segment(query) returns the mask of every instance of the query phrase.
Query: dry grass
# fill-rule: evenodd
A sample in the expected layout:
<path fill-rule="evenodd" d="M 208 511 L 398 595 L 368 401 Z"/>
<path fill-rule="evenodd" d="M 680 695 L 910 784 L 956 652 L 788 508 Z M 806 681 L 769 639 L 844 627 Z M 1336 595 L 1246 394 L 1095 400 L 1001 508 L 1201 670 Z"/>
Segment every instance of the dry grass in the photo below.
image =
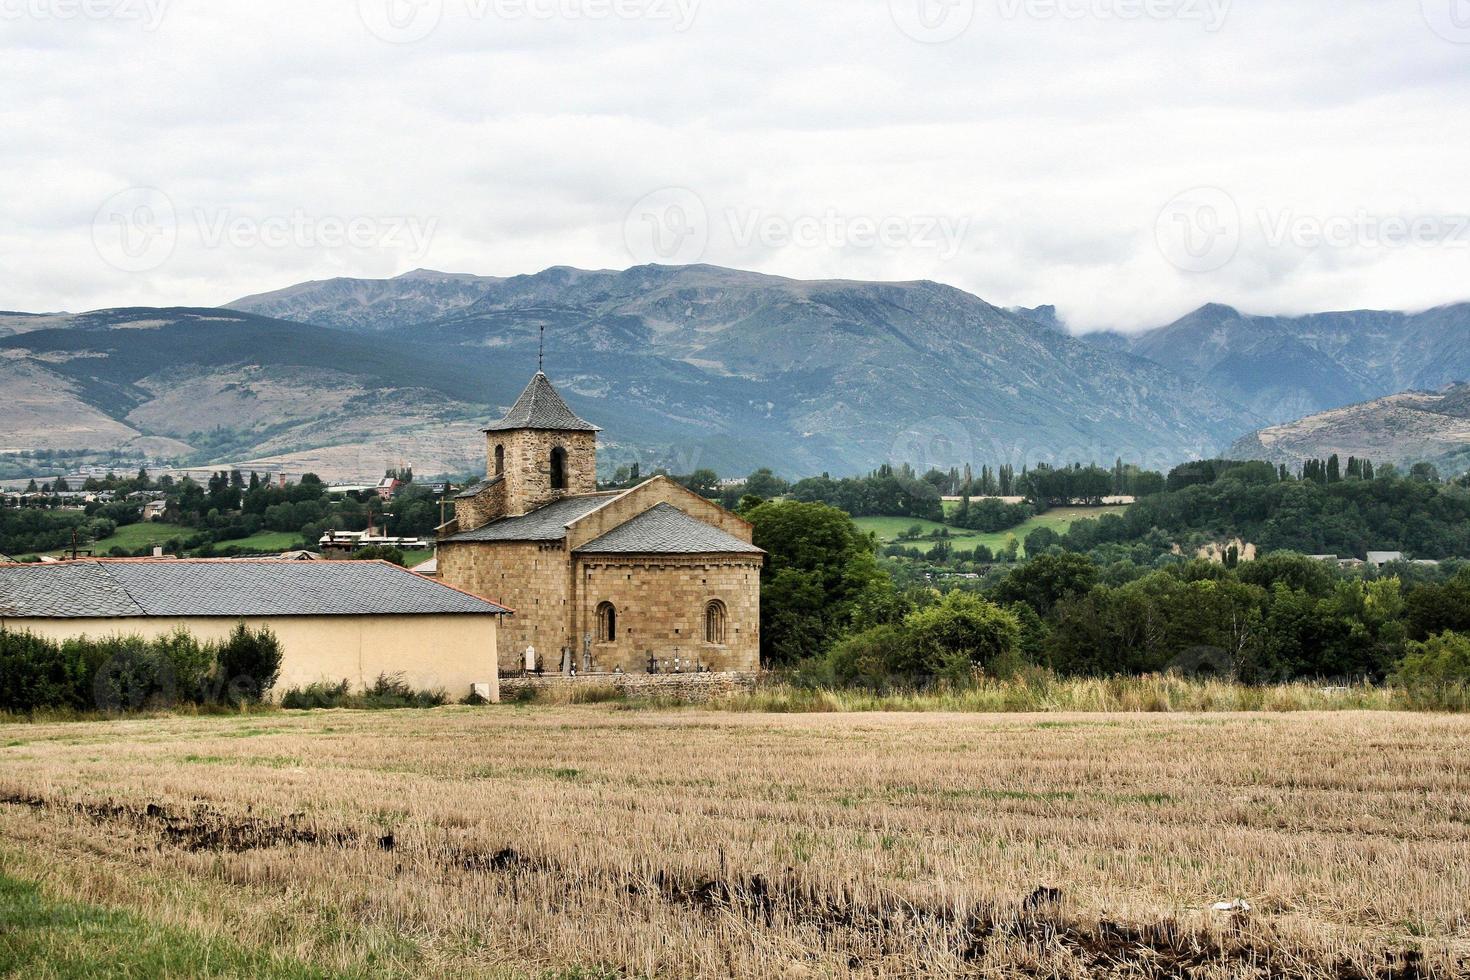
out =
<path fill-rule="evenodd" d="M 1379 712 L 1183 715 L 768 714 L 636 711 L 591 705 L 165 718 L 0 728 L 0 875 L 40 884 L 46 899 L 116 908 L 179 935 L 343 973 L 518 976 L 805 977 L 956 975 L 1278 977 L 1460 976 L 1470 961 L 1470 717 Z M 1242 896 L 1255 907 L 1247 917 L 1210 912 L 1210 903 Z"/>
<path fill-rule="evenodd" d="M 938 711 L 996 713 L 1035 712 L 1188 712 L 1406 710 L 1412 707 L 1463 707 L 1465 698 L 1452 689 L 1437 699 L 1428 691 L 1417 701 L 1402 690 L 1368 684 L 1329 686 L 1307 682 L 1254 686 L 1223 680 L 1190 678 L 1171 674 L 1093 678 L 1063 678 L 1046 671 L 1034 671 L 1015 679 L 978 678 L 973 684 L 922 691 L 871 692 L 854 688 L 805 688 L 777 679 L 763 683 L 753 692 L 720 698 L 713 706 L 729 711 L 804 712 Z"/>

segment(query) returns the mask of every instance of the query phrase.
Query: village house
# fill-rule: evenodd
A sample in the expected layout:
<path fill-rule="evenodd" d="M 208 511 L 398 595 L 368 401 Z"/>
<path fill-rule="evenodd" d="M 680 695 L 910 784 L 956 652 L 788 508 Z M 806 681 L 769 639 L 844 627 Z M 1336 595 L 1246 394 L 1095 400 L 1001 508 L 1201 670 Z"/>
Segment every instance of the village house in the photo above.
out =
<path fill-rule="evenodd" d="M 598 491 L 596 481 L 597 427 L 575 415 L 542 372 L 538 372 L 505 416 L 486 428 L 487 478 L 457 494 L 455 518 L 439 529 L 436 570 L 439 581 L 514 607 L 517 614 L 503 626 L 500 667 L 503 672 L 751 671 L 759 668 L 759 585 L 764 552 L 752 544 L 752 527 L 747 521 L 661 475 L 626 490 Z"/>
<path fill-rule="evenodd" d="M 87 636 L 136 635 L 152 639 L 182 628 L 201 640 L 224 640 L 238 623 L 271 629 L 282 643 L 283 663 L 274 692 L 318 682 L 348 681 L 355 689 L 370 685 L 381 675 L 396 675 L 417 689 L 442 689 L 458 700 L 477 687 L 488 700 L 498 700 L 497 636 L 506 608 L 380 561 L 297 561 L 229 559 L 98 559 L 39 564 L 0 564 L 0 630 L 23 631 L 56 640 Z"/>

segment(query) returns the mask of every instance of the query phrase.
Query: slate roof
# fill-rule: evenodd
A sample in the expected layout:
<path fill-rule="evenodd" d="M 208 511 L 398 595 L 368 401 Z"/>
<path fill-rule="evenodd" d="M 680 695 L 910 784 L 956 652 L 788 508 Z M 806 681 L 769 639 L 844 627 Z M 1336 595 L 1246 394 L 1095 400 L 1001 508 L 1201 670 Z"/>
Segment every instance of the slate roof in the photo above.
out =
<path fill-rule="evenodd" d="M 499 614 L 510 610 L 385 562 L 365 561 L 304 562 L 272 560 L 85 560 L 46 564 L 0 566 L 0 616 L 49 618 L 182 617 Z"/>
<path fill-rule="evenodd" d="M 481 430 L 489 432 L 529 429 L 570 431 L 601 431 L 598 427 L 576 416 L 557 392 L 543 372 L 538 371 L 531 381 L 504 417 Z"/>
<path fill-rule="evenodd" d="M 577 549 L 580 554 L 664 554 L 730 553 L 763 554 L 761 549 L 693 517 L 667 503 L 660 503 Z"/>
<path fill-rule="evenodd" d="M 621 491 L 566 497 L 548 504 L 526 515 L 501 519 L 472 530 L 457 533 L 443 540 L 450 542 L 522 541 L 554 541 L 563 539 L 566 534 L 566 526 L 620 495 Z"/>
<path fill-rule="evenodd" d="M 487 489 L 503 481 L 505 476 L 499 475 L 493 478 L 480 481 L 464 489 L 456 494 L 454 499 L 472 499 Z"/>

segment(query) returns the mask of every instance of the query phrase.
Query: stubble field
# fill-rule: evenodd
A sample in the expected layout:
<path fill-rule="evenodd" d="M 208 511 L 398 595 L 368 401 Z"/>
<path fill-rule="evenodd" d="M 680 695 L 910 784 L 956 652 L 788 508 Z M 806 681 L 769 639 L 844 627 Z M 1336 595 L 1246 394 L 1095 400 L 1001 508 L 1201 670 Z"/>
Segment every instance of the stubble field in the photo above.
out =
<path fill-rule="evenodd" d="M 1140 976 L 1255 977 L 1462 976 L 1470 963 L 1470 717 L 1359 712 L 1209 715 L 777 715 L 644 711 L 597 705 L 307 713 L 0 726 L 0 973 L 85 976 L 125 966 L 134 975 L 472 975 L 550 977 Z M 1239 897 L 1249 913 L 1210 910 Z"/>

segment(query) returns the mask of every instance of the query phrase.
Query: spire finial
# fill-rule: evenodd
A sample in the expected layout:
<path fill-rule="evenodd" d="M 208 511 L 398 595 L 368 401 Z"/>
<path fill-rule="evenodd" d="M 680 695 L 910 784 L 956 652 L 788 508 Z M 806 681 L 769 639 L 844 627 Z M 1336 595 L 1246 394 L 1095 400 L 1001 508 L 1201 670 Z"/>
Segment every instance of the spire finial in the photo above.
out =
<path fill-rule="evenodd" d="M 545 327 L 543 323 L 539 329 L 538 358 L 538 373 L 544 373 L 544 339 Z"/>

